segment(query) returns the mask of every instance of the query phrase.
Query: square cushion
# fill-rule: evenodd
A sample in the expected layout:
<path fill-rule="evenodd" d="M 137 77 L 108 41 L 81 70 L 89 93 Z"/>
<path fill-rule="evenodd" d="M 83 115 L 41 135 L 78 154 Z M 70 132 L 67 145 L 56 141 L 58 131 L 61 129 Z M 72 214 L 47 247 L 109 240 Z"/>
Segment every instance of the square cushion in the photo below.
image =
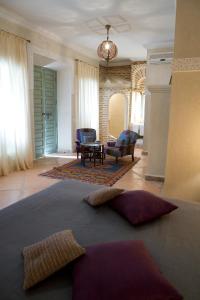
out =
<path fill-rule="evenodd" d="M 24 248 L 23 250 L 24 262 L 24 283 L 23 287 L 25 290 L 31 287 L 37 283 L 43 280 L 69 263 L 78 257 L 85 253 L 85 249 L 80 246 L 76 241 L 73 235 L 71 230 L 63 230 L 65 231 L 58 232 L 39 242 Z"/>
<path fill-rule="evenodd" d="M 83 136 L 83 143 L 90 143 L 94 142 L 94 138 L 89 136 Z"/>
<path fill-rule="evenodd" d="M 95 206 L 101 205 L 108 201 L 112 199 L 123 192 L 124 190 L 122 189 L 107 187 L 103 188 L 102 188 L 96 191 L 92 192 L 84 198 L 82 199 L 84 200 L 90 204 L 90 205 Z"/>
<path fill-rule="evenodd" d="M 96 139 L 96 134 L 95 130 L 93 130 L 87 129 L 89 130 L 84 130 L 82 131 L 81 129 L 80 134 L 80 142 L 84 143 L 89 142 L 90 139 L 90 142 L 94 142 Z"/>
<path fill-rule="evenodd" d="M 150 193 L 142 190 L 136 190 L 134 191 L 127 191 L 117 197 L 111 201 L 109 203 L 112 208 L 118 212 L 128 220 L 131 224 L 137 225 L 151 221 L 161 216 L 169 213 L 174 210 L 179 208 L 173 204 L 166 201 L 161 198 Z"/>
<path fill-rule="evenodd" d="M 128 130 L 126 130 L 122 132 L 116 142 L 116 145 L 114 146 L 119 147 L 124 146 L 129 144 L 130 142 L 130 131 Z"/>
<path fill-rule="evenodd" d="M 90 246 L 86 248 L 86 254 L 80 258 L 75 262 L 73 273 L 73 300 L 134 300 L 179 300 L 183 298 L 168 281 L 164 277 L 160 272 L 144 245 L 142 241 L 122 241 Z"/>

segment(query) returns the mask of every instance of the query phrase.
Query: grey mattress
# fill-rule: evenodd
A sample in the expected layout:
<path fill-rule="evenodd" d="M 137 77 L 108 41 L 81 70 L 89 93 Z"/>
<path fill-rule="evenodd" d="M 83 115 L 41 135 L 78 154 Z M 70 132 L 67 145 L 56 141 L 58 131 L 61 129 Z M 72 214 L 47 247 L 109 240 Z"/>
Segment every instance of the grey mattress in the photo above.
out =
<path fill-rule="evenodd" d="M 23 247 L 38 241 L 50 235 L 55 232 L 65 229 L 72 229 L 78 241 L 82 245 L 87 245 L 117 240 L 136 239 L 143 240 L 160 269 L 164 275 L 182 294 L 186 300 L 200 300 L 200 205 L 178 201 L 171 201 L 179 206 L 179 209 L 149 224 L 135 228 L 115 212 L 105 205 L 99 208 L 92 208 L 81 199 L 91 191 L 101 188 L 99 185 L 92 185 L 72 180 L 66 180 L 58 183 L 43 191 L 25 199 L 5 209 L 0 212 L 0 300 L 21 300 L 26 299 L 41 300 L 68 300 L 72 299 L 72 264 L 66 267 L 49 278 L 31 290 L 25 293 L 22 288 L 23 278 L 23 259 L 21 253 Z"/>

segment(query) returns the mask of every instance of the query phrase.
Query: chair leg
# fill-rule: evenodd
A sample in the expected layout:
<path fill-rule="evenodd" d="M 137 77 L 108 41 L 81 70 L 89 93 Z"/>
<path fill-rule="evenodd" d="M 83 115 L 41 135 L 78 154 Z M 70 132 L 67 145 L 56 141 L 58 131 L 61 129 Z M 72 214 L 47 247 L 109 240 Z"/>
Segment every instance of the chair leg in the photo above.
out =
<path fill-rule="evenodd" d="M 132 161 L 134 161 L 134 154 L 132 154 Z"/>
<path fill-rule="evenodd" d="M 77 152 L 77 159 L 79 159 L 79 152 Z"/>

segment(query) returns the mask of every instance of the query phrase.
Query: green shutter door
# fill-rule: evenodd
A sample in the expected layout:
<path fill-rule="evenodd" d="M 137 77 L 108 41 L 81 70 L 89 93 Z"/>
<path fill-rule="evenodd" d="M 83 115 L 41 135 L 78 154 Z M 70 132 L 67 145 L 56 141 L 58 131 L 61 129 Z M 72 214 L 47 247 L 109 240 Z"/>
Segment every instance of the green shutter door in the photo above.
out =
<path fill-rule="evenodd" d="M 41 157 L 43 156 L 44 152 L 44 133 L 43 114 L 42 116 L 43 110 L 43 83 L 42 76 L 43 78 L 42 72 L 42 68 L 35 65 L 34 70 L 34 116 L 35 136 L 35 152 L 36 158 Z"/>
<path fill-rule="evenodd" d="M 57 97 L 56 99 L 57 92 L 56 87 L 57 83 L 56 78 L 56 73 L 55 71 L 37 66 L 34 66 L 34 110 L 35 132 L 35 148 L 36 158 L 41 157 L 45 154 L 52 153 L 57 151 Z"/>
<path fill-rule="evenodd" d="M 45 68 L 43 68 L 43 72 L 44 92 L 44 110 L 45 116 L 44 114 L 45 126 L 45 148 L 44 150 L 45 154 L 57 152 L 57 100 L 56 77 L 56 72 L 52 70 Z"/>

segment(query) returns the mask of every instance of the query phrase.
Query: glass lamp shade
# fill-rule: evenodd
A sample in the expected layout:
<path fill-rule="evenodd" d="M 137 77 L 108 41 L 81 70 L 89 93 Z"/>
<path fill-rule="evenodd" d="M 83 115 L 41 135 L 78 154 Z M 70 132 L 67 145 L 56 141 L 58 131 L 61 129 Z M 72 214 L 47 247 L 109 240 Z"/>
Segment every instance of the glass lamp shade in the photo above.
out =
<path fill-rule="evenodd" d="M 117 56 L 118 52 L 117 46 L 110 40 L 104 40 L 98 47 L 97 52 L 98 56 L 103 59 L 107 61 L 108 62 L 112 60 Z"/>

